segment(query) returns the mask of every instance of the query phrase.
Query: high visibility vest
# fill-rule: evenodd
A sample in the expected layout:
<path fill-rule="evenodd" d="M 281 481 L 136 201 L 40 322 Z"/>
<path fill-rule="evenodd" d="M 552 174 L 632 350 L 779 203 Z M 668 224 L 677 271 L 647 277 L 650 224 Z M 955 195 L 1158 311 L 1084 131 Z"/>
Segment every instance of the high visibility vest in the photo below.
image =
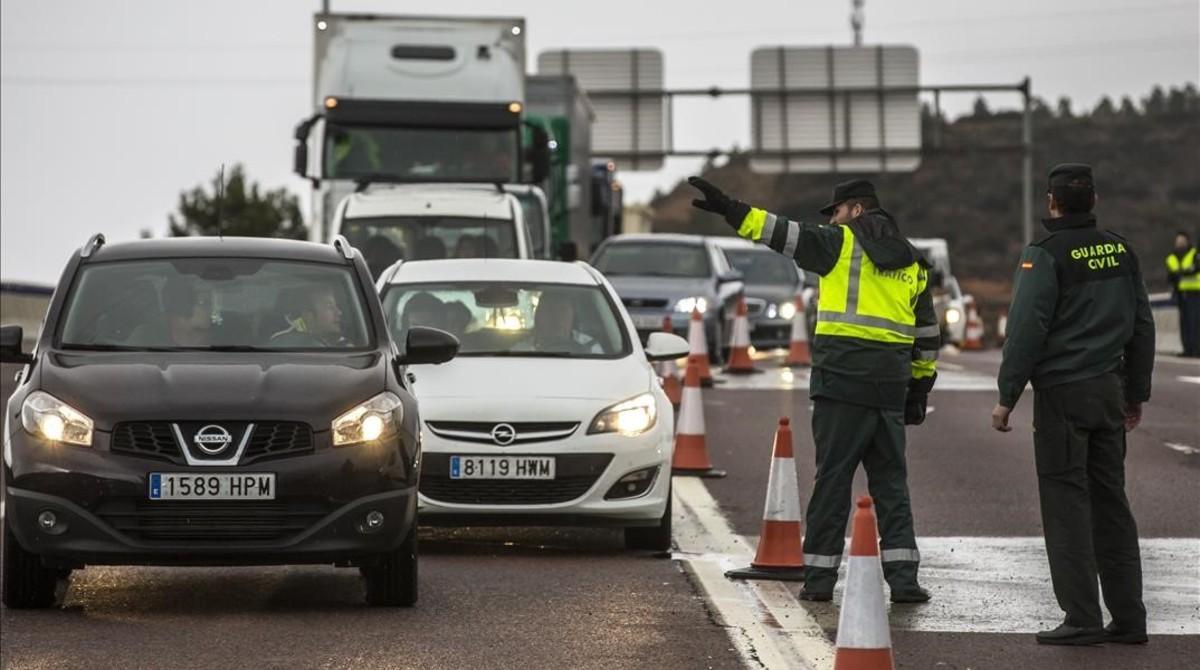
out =
<path fill-rule="evenodd" d="M 1180 291 L 1200 291 L 1200 274 L 1197 270 L 1196 263 L 1196 248 L 1193 248 L 1183 255 L 1182 260 L 1174 253 L 1169 255 L 1165 261 L 1169 272 L 1181 275 L 1178 287 Z"/>
<path fill-rule="evenodd" d="M 820 336 L 852 337 L 871 341 L 912 345 L 917 337 L 931 337 L 939 334 L 939 327 L 935 325 L 917 328 L 914 308 L 917 298 L 926 288 L 927 272 L 918 262 L 900 269 L 884 270 L 875 265 L 865 253 L 849 226 L 842 225 L 843 243 L 836 266 L 820 279 L 816 333 Z"/>

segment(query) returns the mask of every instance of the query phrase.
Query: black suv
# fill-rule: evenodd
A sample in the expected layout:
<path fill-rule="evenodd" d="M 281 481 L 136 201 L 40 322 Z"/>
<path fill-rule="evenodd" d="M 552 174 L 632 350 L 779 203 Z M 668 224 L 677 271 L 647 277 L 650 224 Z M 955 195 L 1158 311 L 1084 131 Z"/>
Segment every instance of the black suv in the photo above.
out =
<path fill-rule="evenodd" d="M 0 329 L 0 361 L 24 364 L 7 408 L 3 468 L 7 507 L 3 530 L 3 603 L 16 608 L 54 606 L 71 571 L 89 564 L 218 565 L 329 563 L 360 568 L 369 604 L 409 606 L 417 600 L 416 505 L 421 460 L 417 403 L 407 388 L 405 364 L 449 361 L 458 341 L 440 330 L 412 329 L 402 352 L 391 339 L 365 262 L 342 238 L 331 245 L 279 240 L 187 238 L 106 245 L 98 235 L 72 256 L 53 297 L 33 354 L 21 353 L 22 329 L 9 325 Z"/>

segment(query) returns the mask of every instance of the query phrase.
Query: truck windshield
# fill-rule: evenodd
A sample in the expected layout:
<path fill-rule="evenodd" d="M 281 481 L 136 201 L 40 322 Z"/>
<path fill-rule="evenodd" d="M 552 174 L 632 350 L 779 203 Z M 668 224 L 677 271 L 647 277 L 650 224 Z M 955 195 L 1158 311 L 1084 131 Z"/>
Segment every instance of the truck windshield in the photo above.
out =
<path fill-rule="evenodd" d="M 518 133 L 512 129 L 412 128 L 331 125 L 325 130 L 324 173 L 327 178 L 348 179 L 375 177 L 429 181 L 484 181 L 500 183 L 519 181 Z"/>
<path fill-rule="evenodd" d="M 165 351 L 186 350 L 215 351 L 342 350 L 366 348 L 373 339 L 367 326 L 367 308 L 356 280 L 348 267 L 313 263 L 241 258 L 177 258 L 97 263 L 85 266 L 66 300 L 60 345 L 72 349 Z"/>
<path fill-rule="evenodd" d="M 593 260 L 593 265 L 605 275 L 642 275 L 675 277 L 706 278 L 712 275 L 705 247 L 695 244 L 676 244 L 656 242 L 646 243 L 623 242 L 610 244 L 602 248 Z"/>
<path fill-rule="evenodd" d="M 370 269 L 375 277 L 397 260 L 431 260 L 451 258 L 518 258 L 518 249 L 514 221 L 506 219 L 492 219 L 461 217 L 420 216 L 393 216 L 389 217 L 358 217 L 344 219 L 340 232 L 351 244 L 362 251 Z"/>

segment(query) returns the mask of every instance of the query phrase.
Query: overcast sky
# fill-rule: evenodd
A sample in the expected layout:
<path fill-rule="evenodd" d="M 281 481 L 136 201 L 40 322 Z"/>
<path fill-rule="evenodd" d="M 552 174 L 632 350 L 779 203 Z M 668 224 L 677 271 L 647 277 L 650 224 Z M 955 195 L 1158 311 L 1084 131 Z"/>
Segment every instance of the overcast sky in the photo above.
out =
<path fill-rule="evenodd" d="M 180 192 L 210 178 L 221 163 L 244 162 L 251 177 L 270 187 L 286 186 L 308 199 L 308 186 L 290 172 L 292 128 L 310 112 L 311 15 L 320 8 L 320 0 L 3 0 L 0 11 L 0 278 L 54 283 L 71 252 L 93 232 L 104 231 L 110 240 L 134 239 L 146 227 L 161 235 Z M 1192 0 L 1009 0 L 1003 3 L 962 0 L 866 0 L 865 43 L 912 44 L 920 51 L 921 83 L 1014 83 L 1030 75 L 1036 94 L 1052 100 L 1066 94 L 1078 108 L 1091 107 L 1103 95 L 1145 95 L 1154 84 L 1175 85 L 1197 81 L 1200 64 L 1200 2 Z M 332 10 L 389 13 L 525 16 L 531 70 L 540 51 L 564 47 L 656 47 L 665 53 L 667 86 L 747 86 L 750 52 L 757 46 L 849 44 L 849 0 L 703 2 L 678 0 L 583 2 L 512 0 L 504 2 L 331 0 Z M 697 100 L 676 103 L 675 147 L 702 149 L 748 144 L 749 124 L 745 98 L 716 102 Z M 670 159 L 664 171 L 623 175 L 629 199 L 642 200 L 697 168 L 697 159 Z M 946 101 L 953 111 L 970 106 L 970 95 Z M 993 106 L 1018 103 L 1014 95 L 992 99 Z"/>

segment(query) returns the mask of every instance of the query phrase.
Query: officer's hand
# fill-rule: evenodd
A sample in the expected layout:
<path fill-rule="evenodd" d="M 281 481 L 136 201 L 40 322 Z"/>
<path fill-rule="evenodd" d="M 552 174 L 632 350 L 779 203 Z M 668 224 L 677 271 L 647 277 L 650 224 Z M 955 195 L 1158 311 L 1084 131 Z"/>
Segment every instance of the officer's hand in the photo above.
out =
<path fill-rule="evenodd" d="M 1009 432 L 1013 429 L 1009 424 L 1009 419 L 1012 409 L 999 404 L 994 407 L 992 414 L 992 427 L 996 430 L 1002 432 Z"/>
<path fill-rule="evenodd" d="M 1131 432 L 1139 425 L 1142 418 L 1142 403 L 1129 403 L 1124 408 L 1124 428 L 1125 432 Z"/>
<path fill-rule="evenodd" d="M 927 412 L 927 405 L 928 393 L 915 393 L 910 391 L 906 398 L 904 413 L 904 421 L 905 425 L 921 425 L 925 419 Z"/>
<path fill-rule="evenodd" d="M 732 200 L 718 188 L 700 177 L 693 176 L 688 179 L 689 184 L 700 191 L 704 195 L 704 199 L 694 199 L 691 204 L 697 208 L 723 216 L 727 213 Z"/>

